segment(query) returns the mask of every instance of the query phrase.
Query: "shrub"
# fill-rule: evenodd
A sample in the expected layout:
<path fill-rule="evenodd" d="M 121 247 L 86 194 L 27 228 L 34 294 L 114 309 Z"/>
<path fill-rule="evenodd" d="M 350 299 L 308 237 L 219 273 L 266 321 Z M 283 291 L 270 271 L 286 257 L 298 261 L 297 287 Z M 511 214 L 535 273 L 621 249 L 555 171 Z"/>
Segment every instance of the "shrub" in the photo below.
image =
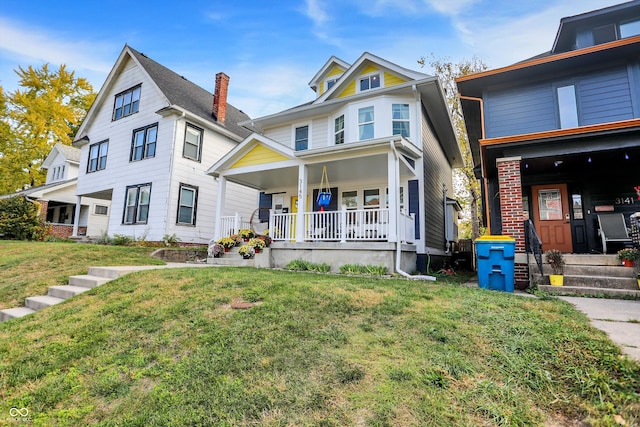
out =
<path fill-rule="evenodd" d="M 40 218 L 37 205 L 28 201 L 24 197 L 17 196 L 0 200 L 0 235 L 5 235 L 9 237 L 21 240 L 41 240 L 47 234 L 47 228 L 42 219 Z"/>
<path fill-rule="evenodd" d="M 127 246 L 131 245 L 134 241 L 132 237 L 124 235 L 116 234 L 115 233 L 112 239 L 111 238 L 111 243 L 112 245 L 121 246 Z"/>
<path fill-rule="evenodd" d="M 553 249 L 545 252 L 545 259 L 550 265 L 555 275 L 563 275 L 563 268 L 565 264 L 563 254 L 559 250 Z"/>
<path fill-rule="evenodd" d="M 172 247 L 177 246 L 180 242 L 181 240 L 175 233 L 171 235 L 164 235 L 163 238 L 164 245 L 168 247 Z"/>

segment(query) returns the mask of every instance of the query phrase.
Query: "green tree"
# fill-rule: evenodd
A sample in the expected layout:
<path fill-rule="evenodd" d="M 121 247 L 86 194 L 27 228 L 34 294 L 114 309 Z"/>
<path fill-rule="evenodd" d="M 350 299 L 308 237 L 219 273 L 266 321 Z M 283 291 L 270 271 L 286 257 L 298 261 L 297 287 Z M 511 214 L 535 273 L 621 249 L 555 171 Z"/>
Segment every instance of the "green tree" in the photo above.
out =
<path fill-rule="evenodd" d="M 0 120 L 2 124 L 0 130 L 0 194 L 10 193 L 27 186 L 36 186 L 45 182 L 46 174 L 39 168 L 55 143 L 70 145 L 81 122 L 96 96 L 90 83 L 85 78 L 76 78 L 74 71 L 68 71 L 65 65 L 61 65 L 57 71 L 50 71 L 49 64 L 45 64 L 37 70 L 31 66 L 25 69 L 21 67 L 16 72 L 19 78 L 20 87 L 15 92 L 0 96 Z"/>
<path fill-rule="evenodd" d="M 452 62 L 449 58 L 437 58 L 432 55 L 429 61 L 423 57 L 417 62 L 424 67 L 428 64 L 433 70 L 434 74 L 438 76 L 443 87 L 457 138 L 462 152 L 464 167 L 454 170 L 454 179 L 462 182 L 462 186 L 456 186 L 456 192 L 455 196 L 467 210 L 471 229 L 468 237 L 475 238 L 479 237 L 481 233 L 482 216 L 481 207 L 481 190 L 480 183 L 475 177 L 473 160 L 457 90 L 455 79 L 459 77 L 484 71 L 488 68 L 482 60 L 474 56 L 470 59 L 464 59 L 456 63 Z M 460 225 L 463 230 L 465 225 Z"/>
<path fill-rule="evenodd" d="M 22 240 L 39 240 L 43 238 L 46 233 L 46 227 L 42 219 L 39 214 L 39 206 L 31 202 L 20 196 L 10 197 L 11 198 L 0 199 L 0 235 Z"/>

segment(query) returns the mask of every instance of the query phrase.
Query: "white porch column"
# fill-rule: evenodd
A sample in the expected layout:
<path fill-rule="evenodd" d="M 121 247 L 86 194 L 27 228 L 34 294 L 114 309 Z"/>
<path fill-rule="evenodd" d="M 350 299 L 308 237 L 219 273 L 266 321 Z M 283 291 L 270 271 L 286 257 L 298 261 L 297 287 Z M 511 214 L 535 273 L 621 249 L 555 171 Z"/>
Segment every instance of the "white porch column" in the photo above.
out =
<path fill-rule="evenodd" d="M 225 176 L 219 176 L 218 181 L 216 208 L 215 226 L 214 235 L 214 240 L 216 241 L 221 238 L 222 219 L 223 213 L 223 207 L 226 194 L 226 185 L 227 181 Z"/>
<path fill-rule="evenodd" d="M 80 217 L 81 207 L 81 203 L 82 197 L 80 196 L 75 197 L 77 198 L 75 208 L 74 221 L 72 235 L 71 237 L 78 237 L 78 233 Z"/>
<path fill-rule="evenodd" d="M 393 242 L 398 241 L 398 237 L 397 233 L 398 229 L 399 213 L 400 206 L 399 199 L 400 176 L 399 175 L 399 161 L 394 152 L 388 152 L 388 178 L 389 200 L 389 230 L 388 241 Z"/>
<path fill-rule="evenodd" d="M 296 223 L 296 242 L 303 242 L 305 234 L 305 220 L 304 222 L 305 215 L 307 194 L 308 174 L 308 169 L 306 165 L 303 164 L 299 165 L 298 186 L 298 205 Z"/>

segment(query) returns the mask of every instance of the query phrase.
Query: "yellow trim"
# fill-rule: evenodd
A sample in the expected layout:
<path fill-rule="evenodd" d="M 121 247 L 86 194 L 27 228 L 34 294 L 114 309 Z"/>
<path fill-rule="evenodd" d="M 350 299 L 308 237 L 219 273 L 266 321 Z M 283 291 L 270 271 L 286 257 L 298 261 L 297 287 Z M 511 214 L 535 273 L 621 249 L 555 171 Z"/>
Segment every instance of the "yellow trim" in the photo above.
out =
<path fill-rule="evenodd" d="M 540 132 L 501 137 L 482 139 L 479 141 L 481 146 L 487 146 L 507 143 L 527 141 L 558 137 L 579 135 L 610 130 L 617 130 L 640 127 L 640 119 L 632 119 L 628 120 L 591 125 Z"/>
<path fill-rule="evenodd" d="M 406 80 L 401 78 L 387 72 L 384 72 L 384 87 L 388 87 L 404 83 L 408 80 Z"/>
<path fill-rule="evenodd" d="M 344 70 L 337 66 L 334 66 L 332 70 L 328 73 L 327 73 L 326 77 L 331 77 L 335 75 L 343 74 L 344 72 Z"/>
<path fill-rule="evenodd" d="M 361 75 L 372 73 L 378 71 L 380 69 L 372 65 L 368 65 L 361 73 Z"/>
<path fill-rule="evenodd" d="M 288 160 L 288 158 L 283 155 L 268 148 L 260 144 L 258 144 L 230 167 L 230 169 L 271 163 Z"/>
<path fill-rule="evenodd" d="M 357 81 L 353 80 L 347 86 L 337 97 L 337 98 L 341 98 L 349 96 L 355 95 L 356 91 L 356 82 Z"/>

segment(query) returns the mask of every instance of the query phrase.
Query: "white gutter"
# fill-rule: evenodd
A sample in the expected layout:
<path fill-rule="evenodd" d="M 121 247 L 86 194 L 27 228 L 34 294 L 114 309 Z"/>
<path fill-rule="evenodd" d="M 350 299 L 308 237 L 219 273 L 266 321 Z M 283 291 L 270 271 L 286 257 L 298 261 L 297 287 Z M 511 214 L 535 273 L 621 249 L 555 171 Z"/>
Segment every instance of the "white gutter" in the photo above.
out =
<path fill-rule="evenodd" d="M 398 217 L 396 217 L 396 250 L 395 271 L 399 274 L 406 278 L 414 280 L 423 280 L 436 281 L 436 277 L 432 276 L 424 275 L 412 275 L 406 272 L 401 269 L 401 254 L 402 250 L 401 233 L 400 221 Z M 395 140 L 391 139 L 390 142 L 390 146 L 392 151 L 394 155 L 396 166 L 397 167 L 399 159 L 399 156 L 395 146 Z M 400 194 L 398 188 L 395 188 L 396 194 Z M 398 205 L 394 207 L 398 210 Z"/>

